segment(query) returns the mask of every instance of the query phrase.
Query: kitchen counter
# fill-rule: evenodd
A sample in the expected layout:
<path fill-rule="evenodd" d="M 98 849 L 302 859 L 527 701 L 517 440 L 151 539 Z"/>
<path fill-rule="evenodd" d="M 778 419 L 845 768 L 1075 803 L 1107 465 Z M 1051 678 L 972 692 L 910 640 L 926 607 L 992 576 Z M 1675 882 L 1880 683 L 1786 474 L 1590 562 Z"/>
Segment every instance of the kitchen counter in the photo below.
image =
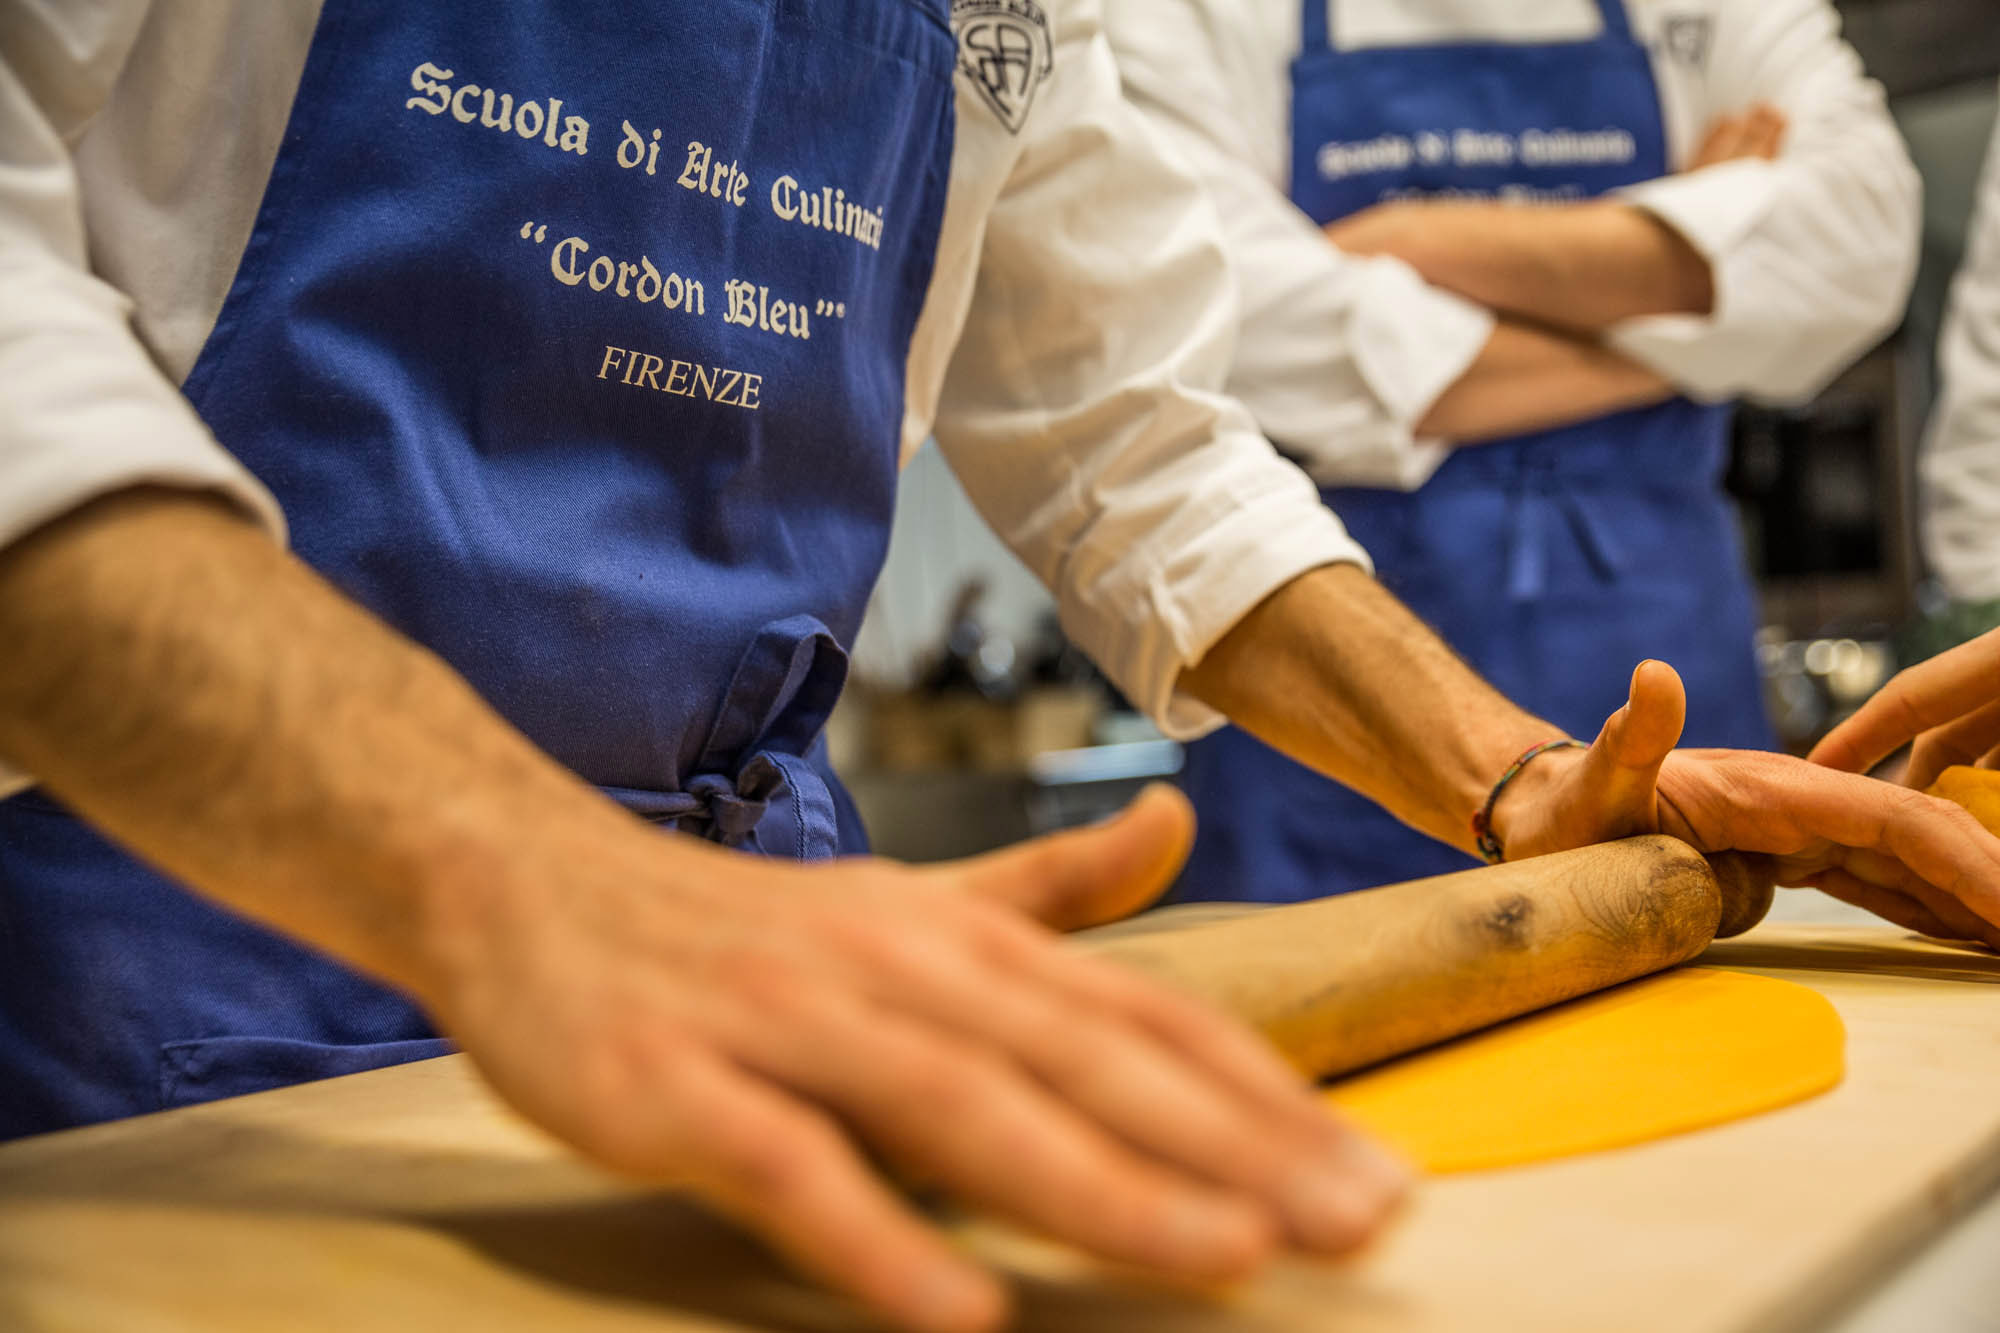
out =
<path fill-rule="evenodd" d="M 1774 922 L 1711 949 L 1701 962 L 1798 980 L 1828 995 L 1849 1027 L 1849 1077 L 1833 1093 L 1768 1115 L 1631 1149 L 1428 1182 L 1400 1226 L 1360 1259 L 1339 1266 L 1290 1261 L 1229 1297 L 1193 1297 L 1108 1274 L 1063 1251 L 983 1224 L 960 1224 L 968 1244 L 1020 1273 L 1022 1327 L 1100 1333 L 1277 1333 L 1281 1330 L 1670 1330 L 1674 1333 L 1822 1329 L 1851 1333 L 1996 1327 L 1991 1208 L 1939 1245 L 1936 1237 L 1993 1189 L 2000 1165 L 2000 957 L 1912 939 L 1891 928 Z M 517 1121 L 486 1094 L 463 1059 L 454 1057 L 0 1146 L 0 1327 L 27 1333 L 375 1329 L 776 1330 L 817 1333 L 871 1326 L 837 1300 L 791 1278 L 755 1245 L 682 1201 L 600 1175 Z M 1955 1309 L 1989 1322 L 1940 1323 Z"/>

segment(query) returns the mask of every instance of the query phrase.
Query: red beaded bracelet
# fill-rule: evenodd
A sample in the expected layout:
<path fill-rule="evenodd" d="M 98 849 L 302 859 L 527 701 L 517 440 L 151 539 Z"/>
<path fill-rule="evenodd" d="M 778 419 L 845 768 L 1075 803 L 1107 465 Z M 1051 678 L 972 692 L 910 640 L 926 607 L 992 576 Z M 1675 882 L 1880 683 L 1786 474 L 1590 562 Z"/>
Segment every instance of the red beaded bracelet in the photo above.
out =
<path fill-rule="evenodd" d="M 1492 828 L 1493 811 L 1502 792 L 1530 761 L 1547 751 L 1566 748 L 1589 748 L 1586 742 L 1569 738 L 1559 738 L 1542 742 L 1529 748 L 1508 767 L 1491 789 L 1483 808 L 1472 816 L 1471 826 L 1476 846 L 1488 864 L 1498 864 L 1506 859 L 1503 844 Z"/>

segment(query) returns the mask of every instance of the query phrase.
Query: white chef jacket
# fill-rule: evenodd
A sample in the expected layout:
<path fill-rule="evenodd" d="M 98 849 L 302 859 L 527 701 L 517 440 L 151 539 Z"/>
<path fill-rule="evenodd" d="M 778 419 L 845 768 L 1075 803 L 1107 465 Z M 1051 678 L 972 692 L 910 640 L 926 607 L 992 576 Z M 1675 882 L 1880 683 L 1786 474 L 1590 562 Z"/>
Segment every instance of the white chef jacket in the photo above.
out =
<path fill-rule="evenodd" d="M 1233 350 L 1233 291 L 1217 222 L 1197 181 L 1167 160 L 1143 120 L 1123 102 L 1094 0 L 1039 0 L 1054 30 L 1053 65 L 1016 133 L 958 76 L 956 140 L 936 268 L 908 356 L 904 458 L 934 432 L 982 513 L 1056 595 L 1066 631 L 1172 733 L 1190 737 L 1222 719 L 1174 689 L 1177 676 L 1262 598 L 1306 569 L 1368 558 L 1318 502 L 1307 478 L 1273 452 L 1243 408 L 1219 393 Z M 216 442 L 178 391 L 215 322 L 258 209 L 317 20 L 318 0 L 9 0 L 0 21 L 0 546 L 99 494 L 145 482 L 220 491 L 282 536 L 276 503 Z M 23 784 L 0 770 L 0 791 Z"/>
<path fill-rule="evenodd" d="M 2000 599 L 2000 126 L 1989 144 L 1965 258 L 1955 282 L 1939 347 L 1940 391 L 1920 460 L 1924 499 L 1923 542 L 1931 567 L 1952 598 L 1977 601 Z"/>
<path fill-rule="evenodd" d="M 1838 34 L 1838 17 L 1827 0 L 1624 0 L 1635 37 L 1650 48 L 1672 162 L 1688 161 L 1714 118 L 1766 100 L 1790 119 L 1778 161 L 1742 160 L 1641 184 L 1619 192 L 1678 231 L 1711 265 L 1716 291 L 1712 314 L 1634 318 L 1609 331 L 1606 342 L 1700 402 L 1746 397 L 1778 402 L 1806 399 L 1898 321 L 1915 271 L 1920 227 L 1920 182 L 1886 110 L 1883 93 Z M 1416 489 L 1443 463 L 1444 444 L 1415 438 L 1415 425 L 1474 361 L 1493 330 L 1490 311 L 1425 283 L 1401 260 L 1341 255 L 1288 199 L 1292 62 L 1301 43 L 1301 0 L 1107 0 L 1106 24 L 1128 92 L 1197 170 L 1221 208 L 1239 281 L 1244 327 L 1229 389 L 1255 410 L 1261 425 L 1324 482 Z M 1595 0 L 1332 0 L 1330 32 L 1337 50 L 1482 39 L 1542 43 L 1588 39 L 1603 28 Z"/>

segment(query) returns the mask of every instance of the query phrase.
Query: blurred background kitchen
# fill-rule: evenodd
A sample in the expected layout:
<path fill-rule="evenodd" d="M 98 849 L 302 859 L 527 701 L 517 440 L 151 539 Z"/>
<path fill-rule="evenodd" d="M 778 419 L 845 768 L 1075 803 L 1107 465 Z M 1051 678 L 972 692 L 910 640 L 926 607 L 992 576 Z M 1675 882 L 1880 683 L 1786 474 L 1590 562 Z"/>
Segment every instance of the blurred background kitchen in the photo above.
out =
<path fill-rule="evenodd" d="M 1996 107 L 2000 57 L 2000 7 L 1991 0 L 1841 0 L 1846 36 L 1884 87 L 1926 189 L 1921 267 L 1904 323 L 1813 401 L 1791 409 L 1739 408 L 1729 480 L 1762 599 L 1761 663 L 1769 711 L 1787 748 L 1800 753 L 1900 667 L 2000 624 L 2000 601 L 1954 601 L 1923 563 L 1918 460 L 1936 387 L 1935 353 L 1951 280 L 1960 263 Z M 835 760 L 863 810 L 877 851 L 915 861 L 961 855 L 1108 814 L 1146 782 L 1178 772 L 1181 749 L 1131 712 L 1060 633 L 1050 598 L 981 522 L 933 445 L 905 469 L 889 560 L 855 648 L 852 686 L 829 730 Z"/>

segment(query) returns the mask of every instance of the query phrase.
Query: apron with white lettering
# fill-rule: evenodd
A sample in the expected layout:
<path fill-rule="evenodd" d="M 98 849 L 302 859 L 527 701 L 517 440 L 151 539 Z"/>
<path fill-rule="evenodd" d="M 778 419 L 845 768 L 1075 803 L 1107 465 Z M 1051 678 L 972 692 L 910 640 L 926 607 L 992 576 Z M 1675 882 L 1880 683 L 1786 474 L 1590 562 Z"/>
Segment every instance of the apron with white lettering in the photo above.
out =
<path fill-rule="evenodd" d="M 909 343 L 931 274 L 951 160 L 953 43 L 942 0 L 711 0 L 601 10 L 540 0 L 495 5 L 327 0 L 257 223 L 214 331 L 184 388 L 211 427 L 277 494 L 301 556 L 375 614 L 440 654 L 537 744 L 649 821 L 752 851 L 808 859 L 865 847 L 852 807 L 829 779 L 821 734 L 889 534 Z M 423 1014 L 402 997 L 202 901 L 129 858 L 39 792 L 0 804 L 0 1136 L 54 1128 L 409 1059 L 445 1049 Z"/>
<path fill-rule="evenodd" d="M 1322 495 L 1376 560 L 1380 579 L 1508 697 L 1574 735 L 1590 738 L 1624 700 L 1631 668 L 1646 657 L 1670 661 L 1687 682 L 1687 745 L 1771 746 L 1754 655 L 1755 603 L 1730 504 L 1721 488 L 1730 409 L 1677 400 L 1572 426 L 1457 450 L 1418 492 L 1328 487 Z M 1553 202 L 1586 198 L 1667 173 L 1664 129 L 1650 62 L 1618 0 L 1600 0 L 1602 31 L 1592 40 L 1543 46 L 1484 42 L 1336 51 L 1329 40 L 1330 0 L 1304 0 L 1301 54 L 1293 68 L 1292 200 L 1319 225 L 1394 197 L 1467 195 Z M 1470 867 L 1474 860 L 1403 825 L 1364 798 L 1292 762 L 1239 730 L 1227 729 L 1191 746 L 1183 779 L 1202 819 L 1195 849 L 1174 898 L 1294 901 Z"/>

